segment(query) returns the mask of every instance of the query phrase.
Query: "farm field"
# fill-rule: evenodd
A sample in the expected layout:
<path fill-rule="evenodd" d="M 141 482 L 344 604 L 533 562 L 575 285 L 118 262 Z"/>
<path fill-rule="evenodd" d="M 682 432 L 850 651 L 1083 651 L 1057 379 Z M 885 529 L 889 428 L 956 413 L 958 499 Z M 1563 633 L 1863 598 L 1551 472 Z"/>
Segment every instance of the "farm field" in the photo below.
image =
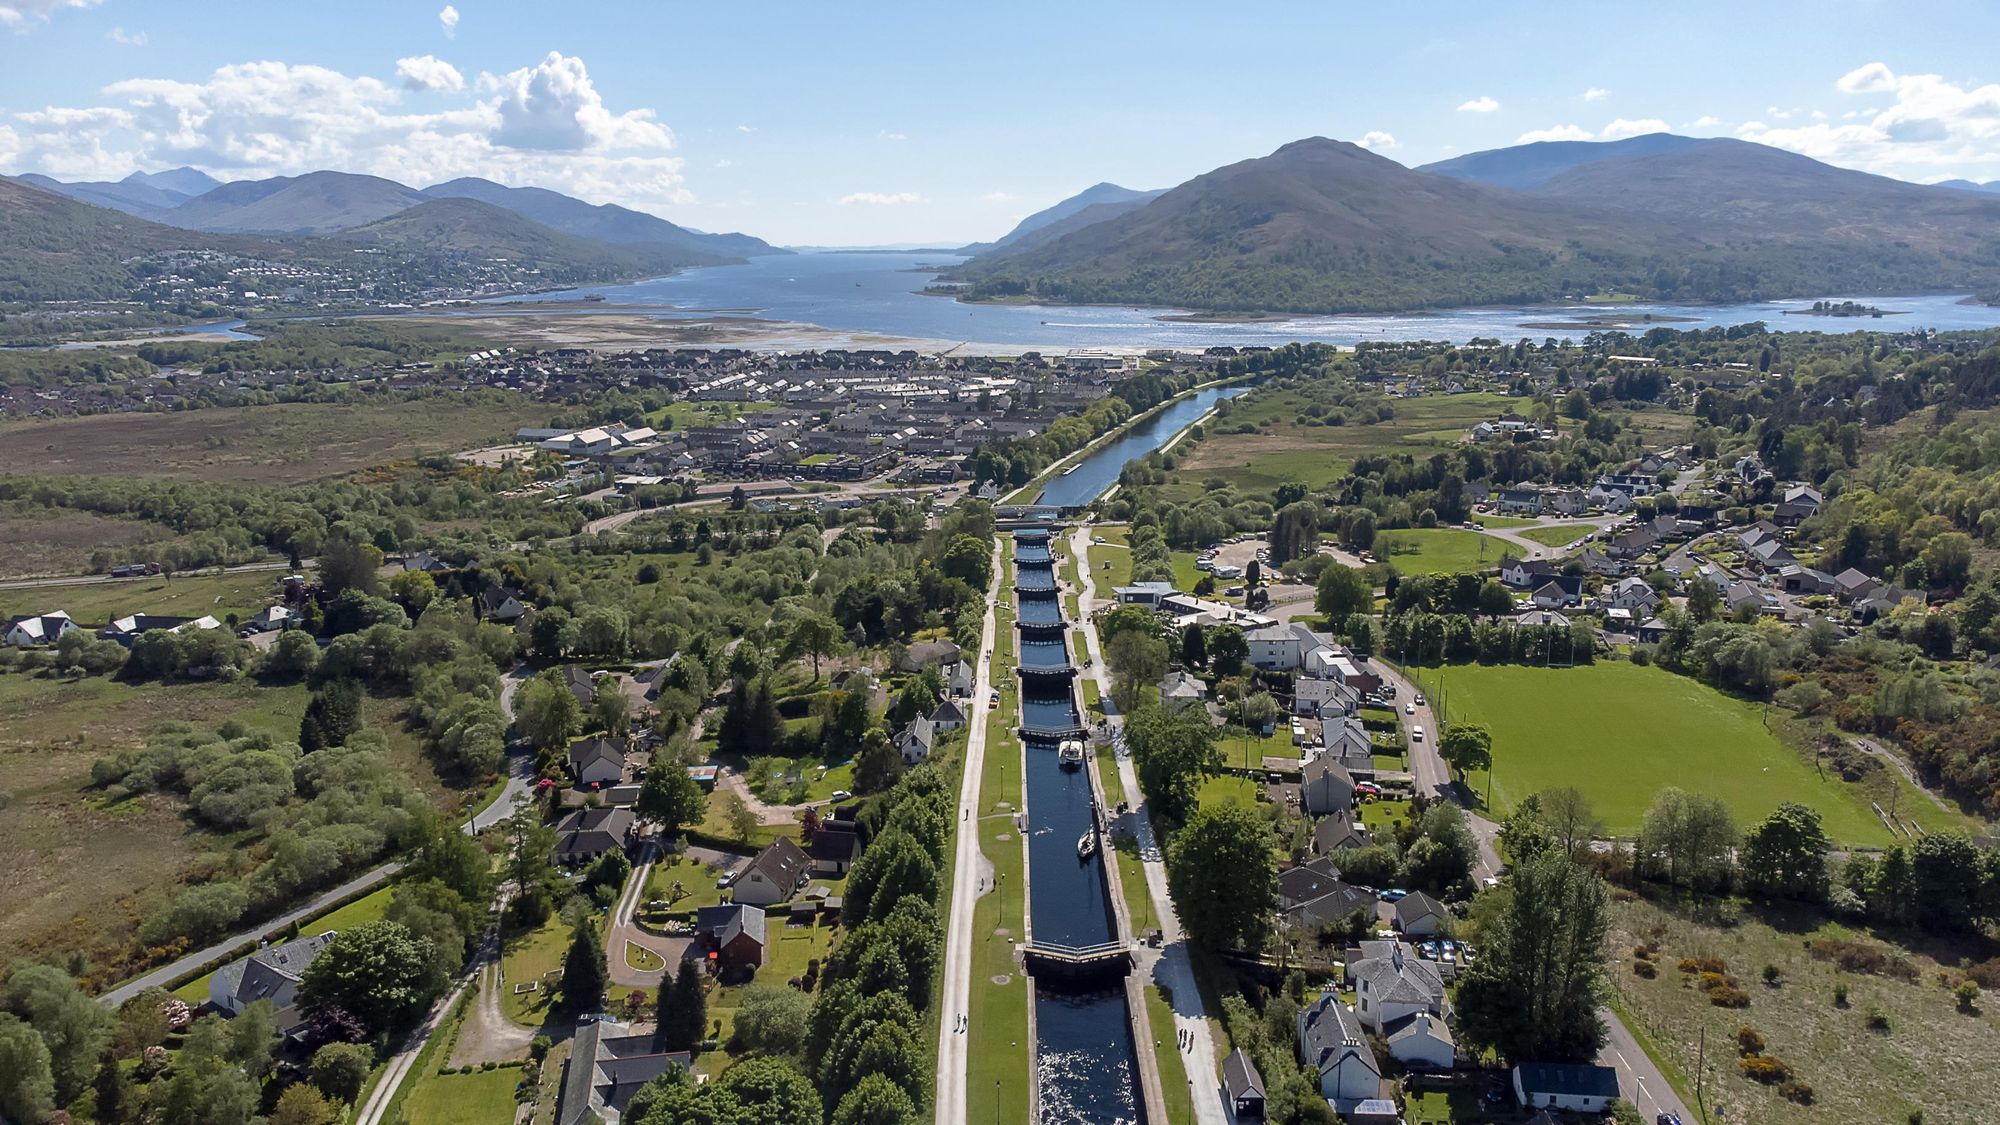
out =
<path fill-rule="evenodd" d="M 0 590 L 0 618 L 64 609 L 79 625 L 98 626 L 122 616 L 139 613 L 194 617 L 211 615 L 226 624 L 231 613 L 246 621 L 277 596 L 285 569 L 263 569 L 251 571 L 191 573 L 180 575 L 26 587 Z"/>
<path fill-rule="evenodd" d="M 1517 557 L 1522 553 L 1518 547 L 1479 533 L 1455 528 L 1432 528 L 1384 531 L 1377 534 L 1374 545 L 1374 555 L 1394 566 L 1399 573 L 1409 575 L 1471 572 L 1499 566 L 1506 558 Z"/>
<path fill-rule="evenodd" d="M 230 409 L 138 414 L 106 414 L 0 424 L 0 472 L 279 484 L 293 484 L 343 476 L 364 468 L 417 455 L 476 447 L 510 435 L 520 426 L 544 421 L 548 409 L 523 398 L 494 403 L 483 396 L 369 404 L 286 403 Z"/>
<path fill-rule="evenodd" d="M 1617 661 L 1564 669 L 1468 665 L 1418 670 L 1425 691 L 1448 710 L 1448 721 L 1480 723 L 1493 733 L 1495 766 L 1489 783 L 1495 816 L 1505 816 L 1519 801 L 1540 790 L 1572 785 L 1586 794 L 1613 834 L 1633 835 L 1659 789 L 1677 786 L 1722 797 L 1743 826 L 1760 819 L 1787 800 L 1816 806 L 1831 838 L 1846 844 L 1885 845 L 1895 841 L 1869 808 L 1869 792 L 1831 776 L 1824 779 L 1765 727 L 1760 708 L 1664 670 Z M 1934 807 L 1912 794 L 1903 809 L 1936 812 Z M 1487 792 L 1488 776 L 1476 772 L 1469 781 L 1475 794 Z"/>
<path fill-rule="evenodd" d="M 1614 952 L 1608 975 L 1625 1013 L 1669 1064 L 1692 1077 L 1706 1030 L 1709 1106 L 1727 1105 L 1727 1120 L 1792 1125 L 1814 1122 L 1984 1122 L 2000 1120 L 2000 1085 L 1972 1078 L 1966 1060 L 2000 1058 L 2000 1030 L 1990 1000 L 1964 1012 L 1937 979 L 1966 949 L 1939 949 L 1936 958 L 1887 943 L 1808 913 L 1762 918 L 1751 912 L 1727 927 L 1700 923 L 1645 901 L 1614 903 L 1609 944 Z M 1747 1025 L 1765 1039 L 1764 1053 L 1790 1064 L 1796 1080 L 1812 1086 L 1813 1106 L 1797 1105 L 1742 1075 L 1736 1063 L 1736 1033 Z M 1714 1008 L 1677 968 L 1687 957 L 1721 959 L 1751 998 L 1747 1009 Z M 1912 976 L 1848 971 L 1811 955 L 1807 943 L 1826 940 L 1862 942 L 1901 962 Z M 1632 948 L 1657 940 L 1657 977 L 1645 980 L 1633 971 Z M 1779 969 L 1778 985 L 1763 983 L 1766 965 Z M 1883 1031 L 1867 1027 L 1876 1012 L 1887 1021 Z M 1836 1004 L 1835 987 L 1847 989 L 1846 1005 Z"/>
<path fill-rule="evenodd" d="M 1499 395 L 1472 394 L 1397 400 L 1393 419 L 1368 425 L 1308 426 L 1296 420 L 1304 401 L 1287 390 L 1255 394 L 1232 405 L 1228 416 L 1210 427 L 1210 434 L 1180 463 L 1179 474 L 1186 486 L 1167 490 L 1183 500 L 1209 478 L 1219 478 L 1244 491 L 1267 492 L 1288 481 L 1298 481 L 1314 489 L 1331 485 L 1347 472 L 1354 459 L 1365 454 L 1446 448 L 1462 440 L 1471 425 L 1506 411 L 1511 400 Z M 1260 426 L 1256 433 L 1224 433 L 1246 423 Z"/>

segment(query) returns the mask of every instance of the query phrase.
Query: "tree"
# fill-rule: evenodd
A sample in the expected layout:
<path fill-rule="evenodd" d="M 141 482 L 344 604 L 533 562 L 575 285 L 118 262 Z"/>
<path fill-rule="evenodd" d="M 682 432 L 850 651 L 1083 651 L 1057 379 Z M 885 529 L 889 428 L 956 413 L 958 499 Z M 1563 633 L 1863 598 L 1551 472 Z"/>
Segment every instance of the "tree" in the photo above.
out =
<path fill-rule="evenodd" d="M 803 614 L 794 619 L 786 635 L 784 651 L 788 659 L 806 657 L 811 660 L 815 683 L 819 682 L 822 658 L 834 655 L 839 651 L 843 635 L 841 627 L 830 615 L 814 612 Z"/>
<path fill-rule="evenodd" d="M 1926 916 L 1939 928 L 1966 930 L 1972 928 L 1977 918 L 1981 866 L 1979 848 L 1963 832 L 1934 832 L 1918 840 L 1912 850 L 1911 864 L 1917 901 L 1923 903 Z M 62 1073 L 58 1066 L 58 1087 L 62 1087 Z"/>
<path fill-rule="evenodd" d="M 1461 975 L 1453 1019 L 1461 1042 L 1477 1051 L 1491 1050 L 1510 1061 L 1590 1061 L 1602 1046 L 1607 1030 L 1597 1014 L 1602 990 L 1602 965 L 1608 921 L 1608 891 L 1601 879 L 1553 849 L 1517 864 L 1509 881 L 1505 908 L 1484 927 L 1482 956 Z"/>
<path fill-rule="evenodd" d="M 1237 804 L 1198 809 L 1172 838 L 1168 853 L 1168 874 L 1171 891 L 1190 937 L 1213 950 L 1239 949 L 1259 953 L 1270 930 L 1277 901 L 1277 885 L 1267 825 L 1255 811 Z"/>
<path fill-rule="evenodd" d="M 621 691 L 607 685 L 595 692 L 590 711 L 590 724 L 616 737 L 625 737 L 631 730 L 631 704 L 629 698 Z"/>
<path fill-rule="evenodd" d="M 1814 899 L 1825 893 L 1827 882 L 1827 855 L 1831 847 L 1816 809 L 1790 801 L 1782 805 L 1746 835 L 1741 854 L 1742 873 L 1750 887 L 1766 895 Z"/>
<path fill-rule="evenodd" d="M 560 995 L 563 1008 L 574 1016 L 597 1010 L 602 1006 L 609 977 L 603 943 L 589 917 L 579 918 L 573 930 L 571 942 L 565 957 L 560 986 Z"/>
<path fill-rule="evenodd" d="M 1602 828 L 1602 822 L 1583 793 L 1571 786 L 1543 791 L 1537 795 L 1542 823 L 1547 826 L 1555 842 L 1567 855 L 1577 856 L 1594 840 Z"/>
<path fill-rule="evenodd" d="M 1232 705 L 1230 712 L 1238 725 L 1249 731 L 1260 731 L 1273 724 L 1283 711 L 1269 692 L 1259 691 L 1244 696 Z"/>
<path fill-rule="evenodd" d="M 1443 894 L 1462 883 L 1469 886 L 1470 875 L 1478 859 L 1478 845 L 1461 809 L 1451 802 L 1438 802 L 1424 812 L 1419 836 L 1410 844 L 1402 859 L 1402 873 L 1406 881 Z"/>
<path fill-rule="evenodd" d="M 93 1107 L 95 1119 L 103 1125 L 118 1125 L 132 1115 L 131 1085 L 125 1076 L 116 1050 L 108 1045 L 102 1052 L 93 1086 Z"/>
<path fill-rule="evenodd" d="M 870 728 L 863 737 L 854 772 L 856 791 L 865 794 L 886 791 L 903 773 L 904 762 L 886 733 L 879 728 Z"/>
<path fill-rule="evenodd" d="M 1199 668 L 1207 663 L 1207 655 L 1204 630 L 1199 623 L 1187 625 L 1181 632 L 1180 660 L 1188 668 Z"/>
<path fill-rule="evenodd" d="M 569 612 L 561 606 L 550 606 L 538 611 L 529 629 L 530 647 L 536 657 L 544 661 L 560 661 L 579 643 L 579 627 Z"/>
<path fill-rule="evenodd" d="M 706 795 L 685 769 L 670 761 L 659 760 L 648 770 L 635 805 L 637 815 L 658 825 L 663 836 L 670 837 L 678 836 L 690 826 L 700 823 L 706 813 Z"/>
<path fill-rule="evenodd" d="M 740 1056 L 751 1053 L 795 1056 L 802 1049 L 812 1001 L 806 993 L 791 987 L 757 984 L 743 991 L 740 997 L 732 1032 L 731 1053 Z"/>
<path fill-rule="evenodd" d="M 1492 763 L 1492 737 L 1487 729 L 1476 724 L 1454 723 L 1447 727 L 1438 742 L 1439 754 L 1443 761 L 1462 779 L 1473 769 L 1490 770 Z"/>
<path fill-rule="evenodd" d="M 1248 642 L 1241 628 L 1233 625 L 1223 625 L 1210 630 L 1207 642 L 1208 655 L 1215 673 L 1222 676 L 1235 676 L 1241 672 L 1249 654 Z"/>
<path fill-rule="evenodd" d="M 1487 580 L 1479 589 L 1477 605 L 1478 612 L 1493 620 L 1512 615 L 1514 608 L 1512 596 L 1505 586 L 1495 580 Z"/>
<path fill-rule="evenodd" d="M 278 1099 L 272 1113 L 268 1119 L 269 1125 L 335 1125 L 341 1118 L 341 1109 L 310 1084 L 296 1083 L 285 1089 Z"/>
<path fill-rule="evenodd" d="M 1112 697 L 1119 710 L 1128 714 L 1137 709 L 1147 688 L 1153 687 L 1164 677 L 1168 664 L 1168 648 L 1164 641 L 1153 635 L 1127 630 L 1112 638 L 1105 647 L 1105 656 L 1113 672 Z"/>
<path fill-rule="evenodd" d="M 1698 577 L 1689 582 L 1687 587 L 1686 608 L 1688 615 L 1699 623 L 1711 622 L 1717 615 L 1721 602 L 1720 593 L 1714 583 L 1704 577 Z"/>
<path fill-rule="evenodd" d="M 530 680 L 519 688 L 514 697 L 514 717 L 516 729 L 540 751 L 547 753 L 563 749 L 583 728 L 582 709 L 574 694 L 551 670 Z"/>
<path fill-rule="evenodd" d="M 295 682 L 310 676 L 317 664 L 320 653 L 318 645 L 308 630 L 302 629 L 288 629 L 280 634 L 265 658 L 262 667 L 266 675 Z"/>
<path fill-rule="evenodd" d="M 302 717 L 298 742 L 302 750 L 310 754 L 326 747 L 343 745 L 361 726 L 361 688 L 353 680 L 339 679 L 328 683 L 313 693 Z"/>
<path fill-rule="evenodd" d="M 438 953 L 430 943 L 415 937 L 404 927 L 389 921 L 365 922 L 338 933 L 308 966 L 298 991 L 300 1007 L 309 1017 L 335 1007 L 352 1015 L 372 1034 L 397 1033 L 413 1025 L 440 992 L 446 980 L 433 969 Z"/>
<path fill-rule="evenodd" d="M 771 1056 L 740 1061 L 730 1066 L 715 1083 L 719 1098 L 732 1098 L 739 1108 L 733 1121 L 746 1125 L 790 1125 L 821 1120 L 824 1112 L 819 1093 L 808 1078 L 787 1061 Z"/>
<path fill-rule="evenodd" d="M 722 804 L 722 816 L 737 840 L 747 842 L 758 827 L 758 819 L 739 794 L 732 792 L 725 795 Z"/>
<path fill-rule="evenodd" d="M 880 1074 L 867 1074 L 840 1099 L 831 1119 L 832 1125 L 917 1125 L 922 1120 L 911 1098 L 889 1078 Z"/>
<path fill-rule="evenodd" d="M 613 659 L 623 657 L 626 651 L 629 622 L 625 613 L 618 608 L 601 606 L 589 609 L 579 619 L 577 627 L 577 645 L 583 652 Z"/>
<path fill-rule="evenodd" d="M 1204 773 L 1216 765 L 1215 732 L 1205 711 L 1199 708 L 1168 709 L 1152 703 L 1131 714 L 1126 723 L 1126 739 L 1134 758 L 1141 788 L 1158 813 L 1171 821 L 1178 821 L 1191 811 Z"/>
<path fill-rule="evenodd" d="M 658 1036 L 664 1051 L 689 1051 L 699 1047 L 707 1031 L 706 997 L 695 963 L 691 960 L 684 960 L 670 988 L 664 979 L 658 993 L 656 1018 Z"/>
<path fill-rule="evenodd" d="M 437 598 L 438 590 L 435 580 L 430 573 L 420 570 L 407 570 L 398 573 L 390 579 L 389 587 L 391 595 L 412 615 L 419 615 Z"/>
<path fill-rule="evenodd" d="M 1719 798 L 1670 787 L 1661 791 L 1643 819 L 1637 847 L 1637 862 L 1644 872 L 1664 877 L 1670 884 L 1701 887 L 1717 884 L 1726 876 L 1737 836 L 1733 818 Z"/>
<path fill-rule="evenodd" d="M 319 1048 L 312 1056 L 308 1072 L 310 1082 L 329 1098 L 348 1103 L 355 1101 L 372 1067 L 372 1055 L 367 1047 L 353 1043 L 329 1043 Z"/>
<path fill-rule="evenodd" d="M 990 540 L 984 540 L 969 534 L 961 534 L 954 537 L 938 560 L 938 569 L 946 575 L 963 581 L 975 591 L 984 591 L 992 582 L 992 546 Z"/>
<path fill-rule="evenodd" d="M 1328 566 L 1322 573 L 1316 588 L 1315 607 L 1319 613 L 1328 618 L 1334 629 L 1342 628 L 1349 616 L 1372 609 L 1374 596 L 1372 584 L 1363 570 L 1337 564 Z"/>
<path fill-rule="evenodd" d="M 351 589 L 366 594 L 375 594 L 380 588 L 378 573 L 383 561 L 383 552 L 371 544 L 358 541 L 344 533 L 336 533 L 328 537 L 318 560 L 317 576 L 322 587 L 331 596 Z"/>
<path fill-rule="evenodd" d="M 87 1089 L 98 1068 L 102 1050 L 110 1043 L 114 1027 L 112 1014 L 83 991 L 68 973 L 52 965 L 28 964 L 15 969 L 7 976 L 0 1007 L 29 1022 L 47 1046 L 49 1068 L 58 1102 L 67 1104 Z"/>
<path fill-rule="evenodd" d="M 718 750 L 725 754 L 737 754 L 747 759 L 766 755 L 783 742 L 785 728 L 767 679 L 763 675 L 737 676 L 725 704 L 724 713 L 718 733 Z"/>
<path fill-rule="evenodd" d="M 438 881 L 405 878 L 394 885 L 385 919 L 404 926 L 413 936 L 430 942 L 438 951 L 440 972 L 447 977 L 455 974 L 463 965 L 473 937 L 483 925 L 484 903 L 477 905 L 462 898 L 448 886 Z M 606 854 L 623 855 L 615 851 Z"/>
<path fill-rule="evenodd" d="M 939 875 L 932 853 L 904 828 L 894 827 L 883 830 L 870 844 L 850 870 L 845 890 L 843 906 L 848 925 L 886 918 L 902 897 L 914 895 L 932 903 L 938 899 Z"/>
<path fill-rule="evenodd" d="M 0 1013 L 0 1116 L 15 1122 L 40 1122 L 49 1116 L 55 1108 L 55 1085 L 50 1069 L 49 1051 L 41 1036 L 30 1026 L 10 1014 Z"/>

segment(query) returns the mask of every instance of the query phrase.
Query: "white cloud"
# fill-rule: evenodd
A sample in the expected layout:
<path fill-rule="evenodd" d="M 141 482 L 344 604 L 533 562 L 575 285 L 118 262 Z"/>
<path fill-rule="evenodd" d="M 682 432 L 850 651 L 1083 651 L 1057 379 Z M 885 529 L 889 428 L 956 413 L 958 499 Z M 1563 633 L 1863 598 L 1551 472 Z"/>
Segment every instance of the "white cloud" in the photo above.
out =
<path fill-rule="evenodd" d="M 1856 94 L 1887 92 L 1895 88 L 1896 76 L 1886 64 L 1879 62 L 1871 62 L 1848 72 L 1836 81 L 1836 86 L 1842 93 Z"/>
<path fill-rule="evenodd" d="M 1378 131 L 1368 131 L 1357 143 L 1362 148 L 1376 151 L 1394 148 L 1398 146 L 1397 140 L 1390 132 Z"/>
<path fill-rule="evenodd" d="M 1601 140 L 1616 140 L 1653 133 L 1670 131 L 1668 123 L 1660 119 L 1626 119 L 1620 118 L 1610 122 L 1598 135 Z"/>
<path fill-rule="evenodd" d="M 1468 100 L 1457 106 L 1457 111 L 1483 114 L 1495 112 L 1501 108 L 1500 103 L 1490 96 L 1482 96 Z"/>
<path fill-rule="evenodd" d="M 715 161 L 714 167 L 718 169 L 724 169 L 732 166 L 732 161 L 727 158 L 720 158 Z"/>
<path fill-rule="evenodd" d="M 122 26 L 115 26 L 104 36 L 108 41 L 123 46 L 141 47 L 146 45 L 148 41 L 148 34 L 144 31 L 128 33 Z"/>
<path fill-rule="evenodd" d="M 397 73 L 405 89 L 432 92 L 457 92 L 463 90 L 465 83 L 459 71 L 448 63 L 430 55 L 398 59 L 396 66 Z"/>
<path fill-rule="evenodd" d="M 1607 89 L 1600 87 L 1591 87 L 1582 94 L 1582 99 L 1587 102 L 1594 102 L 1607 98 L 1610 93 Z"/>
<path fill-rule="evenodd" d="M 101 0 L 0 0 L 0 27 L 9 27 L 21 31 L 27 30 L 30 25 L 47 22 L 55 13 L 62 10 L 83 9 L 96 6 Z"/>
<path fill-rule="evenodd" d="M 224 179 L 288 175 L 325 168 L 380 175 L 418 186 L 473 174 L 512 185 L 544 186 L 590 200 L 658 210 L 692 201 L 670 131 L 646 108 L 615 111 L 604 104 L 581 60 L 552 54 L 536 65 L 498 77 L 484 76 L 476 91 L 441 61 L 403 60 L 391 80 L 275 61 L 230 64 L 195 82 L 136 77 L 104 87 L 96 104 L 46 107 L 5 118 L 9 133 L 0 147 L 0 170 L 43 172 L 63 178 L 119 178 L 137 167 L 193 165 Z M 404 108 L 405 84 L 424 83 L 444 105 L 431 113 Z"/>
<path fill-rule="evenodd" d="M 990 203 L 1000 203 L 1011 202 L 1018 198 L 1014 193 L 996 190 L 984 193 L 977 197 L 979 202 Z"/>
<path fill-rule="evenodd" d="M 460 14 L 454 5 L 447 4 L 439 12 L 437 17 L 444 35 L 448 38 L 454 38 L 460 19 Z"/>
<path fill-rule="evenodd" d="M 878 132 L 878 139 L 886 141 L 897 142 L 906 141 L 908 138 L 907 134 L 886 130 Z"/>
<path fill-rule="evenodd" d="M 1517 144 L 1524 144 L 1555 141 L 1579 141 L 1593 139 L 1594 133 L 1573 124 L 1564 124 L 1538 130 L 1534 130 L 1521 134 L 1517 139 Z"/>
<path fill-rule="evenodd" d="M 1681 127 L 1686 130 L 1712 129 L 1724 123 L 1718 118 L 1711 115 L 1703 115 Z"/>
<path fill-rule="evenodd" d="M 1773 119 L 1782 120 L 1790 119 L 1793 115 L 1792 111 L 1789 111 L 1776 106 L 1768 106 L 1765 114 Z"/>
<path fill-rule="evenodd" d="M 738 133 L 745 134 L 750 134 L 756 131 L 755 127 L 747 124 L 738 124 L 735 128 Z"/>
<path fill-rule="evenodd" d="M 915 204 L 924 203 L 925 199 L 919 194 L 912 192 L 884 193 L 877 192 L 856 192 L 843 197 L 838 201 L 840 205 L 862 204 L 884 206 Z"/>

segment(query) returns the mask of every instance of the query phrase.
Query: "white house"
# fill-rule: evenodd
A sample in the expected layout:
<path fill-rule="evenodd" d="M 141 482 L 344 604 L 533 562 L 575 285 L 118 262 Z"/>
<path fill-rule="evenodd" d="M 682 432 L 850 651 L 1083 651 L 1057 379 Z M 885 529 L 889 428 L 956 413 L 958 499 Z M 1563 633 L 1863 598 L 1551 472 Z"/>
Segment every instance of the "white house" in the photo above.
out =
<path fill-rule="evenodd" d="M 1320 1093 L 1340 1112 L 1357 1102 L 1380 1097 L 1382 1082 L 1379 1066 L 1354 1015 L 1331 991 L 1297 1014 L 1297 1044 L 1301 1060 L 1318 1074 Z"/>
<path fill-rule="evenodd" d="M 1249 644 L 1249 662 L 1257 667 L 1266 670 L 1291 671 L 1301 668 L 1304 655 L 1301 639 L 1292 626 L 1276 622 L 1246 631 L 1245 637 Z"/>
<path fill-rule="evenodd" d="M 1308 813 L 1315 816 L 1322 816 L 1353 808 L 1354 785 L 1351 773 L 1342 765 L 1338 755 L 1320 754 L 1307 761 L 1302 772 L 1302 800 Z"/>
<path fill-rule="evenodd" d="M 792 896 L 812 869 L 812 861 L 805 851 L 787 837 L 779 836 L 744 868 L 731 888 L 731 901 L 763 907 L 786 901 Z"/>
<path fill-rule="evenodd" d="M 1294 687 L 1293 714 L 1313 718 L 1326 718 L 1351 715 L 1359 705 L 1361 696 L 1359 692 L 1333 679 L 1306 679 L 1296 681 Z M 1162 701 L 1167 701 L 1163 691 Z"/>
<path fill-rule="evenodd" d="M 1660 605 L 1657 592 L 1641 578 L 1629 577 L 1618 582 L 1612 589 L 1606 603 L 1611 607 L 1649 615 Z"/>
<path fill-rule="evenodd" d="M 1168 673 L 1159 686 L 1160 700 L 1163 706 L 1171 710 L 1178 710 L 1189 706 L 1198 707 L 1207 699 L 1207 685 L 1199 678 L 1185 671 L 1177 671 Z"/>
<path fill-rule="evenodd" d="M 960 729 L 966 725 L 966 715 L 956 702 L 947 699 L 940 702 L 929 717 L 932 727 L 937 731 L 948 731 Z"/>
<path fill-rule="evenodd" d="M 1391 1057 L 1407 1066 L 1418 1066 L 1436 1069 L 1450 1069 L 1456 1064 L 1456 1043 L 1445 1021 L 1429 1012 L 1417 1012 L 1386 1024 L 1383 1029 Z"/>
<path fill-rule="evenodd" d="M 570 768 L 579 786 L 615 784 L 623 779 L 625 752 L 622 740 L 601 736 L 582 740 L 570 745 L 568 755 Z"/>
<path fill-rule="evenodd" d="M 1347 966 L 1347 979 L 1355 985 L 1357 1019 L 1370 1031 L 1380 1032 L 1385 1025 L 1421 1011 L 1444 1018 L 1449 1016 L 1444 981 L 1435 963 L 1415 957 L 1406 942 L 1370 940 L 1361 943 L 1361 956 Z"/>
<path fill-rule="evenodd" d="M 928 758 L 934 746 L 936 731 L 931 719 L 926 715 L 916 719 L 897 736 L 896 745 L 906 765 L 914 766 Z"/>
<path fill-rule="evenodd" d="M 65 634 L 79 628 L 64 610 L 56 610 L 49 613 L 19 617 L 9 620 L 0 639 L 5 645 L 19 647 L 54 644 Z"/>
<path fill-rule="evenodd" d="M 1616 1071 L 1610 1067 L 1587 1064 L 1523 1063 L 1515 1066 L 1512 1078 L 1517 1101 L 1524 1107 L 1556 1109 L 1582 1113 L 1602 1113 L 1619 1097 Z"/>

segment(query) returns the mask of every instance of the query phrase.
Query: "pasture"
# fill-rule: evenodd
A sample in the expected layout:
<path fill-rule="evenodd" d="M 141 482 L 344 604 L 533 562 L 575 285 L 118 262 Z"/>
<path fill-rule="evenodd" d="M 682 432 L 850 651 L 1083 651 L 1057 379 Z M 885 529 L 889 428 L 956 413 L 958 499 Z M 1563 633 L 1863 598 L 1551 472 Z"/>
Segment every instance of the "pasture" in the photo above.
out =
<path fill-rule="evenodd" d="M 1523 554 L 1518 547 L 1481 533 L 1454 528 L 1431 528 L 1385 531 L 1377 533 L 1373 553 L 1405 576 L 1434 573 L 1467 573 L 1497 567 L 1508 558 Z"/>

